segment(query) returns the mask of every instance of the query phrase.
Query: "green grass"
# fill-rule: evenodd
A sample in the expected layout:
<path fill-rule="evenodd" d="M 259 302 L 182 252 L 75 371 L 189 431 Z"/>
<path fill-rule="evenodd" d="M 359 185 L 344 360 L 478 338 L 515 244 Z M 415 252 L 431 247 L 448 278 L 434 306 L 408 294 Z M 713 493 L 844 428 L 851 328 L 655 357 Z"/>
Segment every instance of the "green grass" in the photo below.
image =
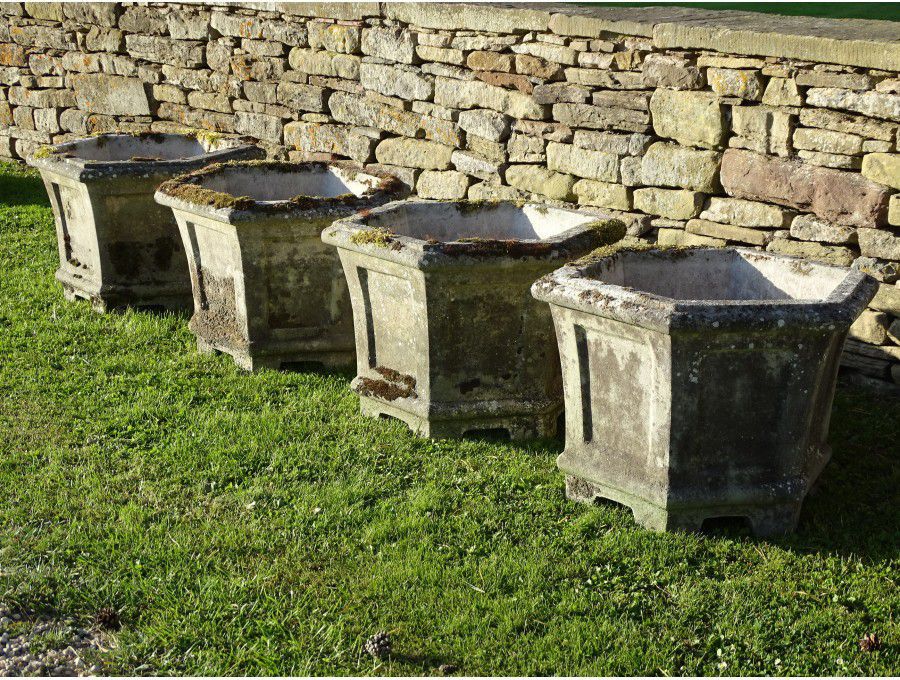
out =
<path fill-rule="evenodd" d="M 567 502 L 554 460 L 561 446 L 555 441 L 514 444 L 481 441 L 435 442 L 414 438 L 398 423 L 362 418 L 344 373 L 240 373 L 226 356 L 200 356 L 183 317 L 131 312 L 98 316 L 87 303 L 66 303 L 53 277 L 57 257 L 52 219 L 40 182 L 30 173 L 6 165 L 0 178 L 0 603 L 72 616 L 86 622 L 104 605 L 120 609 L 124 626 L 105 662 L 109 673 L 236 674 L 429 674 L 449 662 L 466 674 L 891 674 L 900 670 L 898 565 L 900 408 L 897 401 L 845 389 L 837 397 L 833 425 L 834 456 L 819 493 L 807 501 L 797 535 L 764 542 L 736 532 L 708 536 L 656 534 L 636 527 L 629 512 L 615 506 L 586 507 Z M 359 653 L 363 639 L 380 628 L 392 632 L 395 655 L 382 665 Z M 856 641 L 867 631 L 877 632 L 885 646 L 873 654 L 859 651 Z"/>

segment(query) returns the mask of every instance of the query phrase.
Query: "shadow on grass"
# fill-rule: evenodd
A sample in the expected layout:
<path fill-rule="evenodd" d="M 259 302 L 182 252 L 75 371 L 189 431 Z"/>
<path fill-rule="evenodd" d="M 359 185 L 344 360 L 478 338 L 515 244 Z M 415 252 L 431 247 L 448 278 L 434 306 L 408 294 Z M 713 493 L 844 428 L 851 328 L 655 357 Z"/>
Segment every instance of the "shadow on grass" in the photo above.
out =
<path fill-rule="evenodd" d="M 774 541 L 781 546 L 799 552 L 822 552 L 856 556 L 867 561 L 895 560 L 900 554 L 900 449 L 900 398 L 839 385 L 833 409 L 830 440 L 833 448 L 833 456 L 816 486 L 805 501 L 797 533 Z"/>
<path fill-rule="evenodd" d="M 9 206 L 36 205 L 48 207 L 49 203 L 43 183 L 38 175 L 22 167 L 9 164 L 0 166 L 0 203 Z"/>

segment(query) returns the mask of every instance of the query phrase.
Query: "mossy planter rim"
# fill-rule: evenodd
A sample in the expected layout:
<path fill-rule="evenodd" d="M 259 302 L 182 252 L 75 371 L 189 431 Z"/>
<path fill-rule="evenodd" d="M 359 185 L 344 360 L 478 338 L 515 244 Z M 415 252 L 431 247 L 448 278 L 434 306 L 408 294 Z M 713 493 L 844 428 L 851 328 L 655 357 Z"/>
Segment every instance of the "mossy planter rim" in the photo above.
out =
<path fill-rule="evenodd" d="M 364 209 L 372 203 L 401 197 L 406 190 L 394 176 L 382 171 L 368 170 L 344 161 L 319 161 L 291 162 L 268 160 L 253 160 L 216 163 L 175 177 L 159 186 L 154 198 L 160 204 L 234 225 L 248 222 L 259 223 L 265 221 L 302 220 L 331 217 L 335 219 Z M 237 169 L 254 169 L 265 171 L 298 172 L 327 172 L 331 167 L 347 174 L 350 179 L 361 175 L 378 178 L 378 184 L 359 195 L 348 193 L 332 197 L 309 195 L 299 195 L 283 200 L 255 200 L 249 197 L 203 187 L 203 180 Z"/>
<path fill-rule="evenodd" d="M 204 138 L 186 133 L 154 133 L 140 134 L 118 133 L 106 133 L 77 139 L 48 147 L 47 155 L 32 155 L 27 163 L 40 170 L 47 170 L 78 181 L 134 176 L 145 177 L 158 174 L 167 176 L 212 163 L 223 162 L 233 159 L 236 151 L 241 150 L 250 155 L 252 149 L 257 149 L 256 157 L 265 155 L 264 150 L 239 138 L 222 138 L 220 148 L 177 158 L 155 160 L 151 159 L 98 160 L 77 157 L 78 145 L 97 140 L 112 140 L 118 138 L 162 140 L 176 138 L 196 141 L 202 145 Z"/>
<path fill-rule="evenodd" d="M 532 288 L 533 295 L 538 299 L 571 309 L 601 316 L 665 333 L 673 330 L 748 329 L 760 330 L 788 325 L 820 327 L 830 324 L 839 325 L 851 323 L 876 291 L 878 282 L 858 270 L 740 247 L 717 248 L 695 247 L 689 248 L 655 246 L 648 248 L 623 247 L 603 256 L 570 263 L 536 281 Z M 603 281 L 598 277 L 604 269 L 623 257 L 640 256 L 672 259 L 693 257 L 707 253 L 744 258 L 750 261 L 758 260 L 779 261 L 815 275 L 814 271 L 841 273 L 843 277 L 826 297 L 819 299 L 780 298 L 776 299 L 702 299 L 682 300 Z"/>
<path fill-rule="evenodd" d="M 476 261 L 491 263 L 504 259 L 540 261 L 572 258 L 592 248 L 608 245 L 610 240 L 601 229 L 591 228 L 594 224 L 616 230 L 620 239 L 625 235 L 625 224 L 603 212 L 590 209 L 549 206 L 536 202 L 498 201 L 448 201 L 417 198 L 394 202 L 340 219 L 323 231 L 322 238 L 326 244 L 414 267 L 443 266 L 455 264 L 470 266 Z M 391 230 L 369 224 L 373 220 L 402 208 L 417 205 L 458 206 L 466 210 L 496 209 L 505 206 L 562 212 L 591 218 L 556 235 L 543 238 L 499 238 L 427 239 L 395 233 Z"/>

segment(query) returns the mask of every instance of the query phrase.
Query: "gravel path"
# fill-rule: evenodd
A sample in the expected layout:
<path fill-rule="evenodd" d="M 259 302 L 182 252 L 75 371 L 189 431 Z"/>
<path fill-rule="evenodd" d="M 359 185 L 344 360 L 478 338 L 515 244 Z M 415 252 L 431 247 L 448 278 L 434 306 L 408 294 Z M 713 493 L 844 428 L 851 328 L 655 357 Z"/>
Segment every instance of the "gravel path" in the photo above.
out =
<path fill-rule="evenodd" d="M 73 621 L 65 619 L 60 620 L 14 613 L 0 604 L 0 677 L 19 676 L 85 676 L 102 674 L 101 666 L 95 662 L 99 652 L 105 651 L 109 646 L 102 631 L 76 627 Z"/>

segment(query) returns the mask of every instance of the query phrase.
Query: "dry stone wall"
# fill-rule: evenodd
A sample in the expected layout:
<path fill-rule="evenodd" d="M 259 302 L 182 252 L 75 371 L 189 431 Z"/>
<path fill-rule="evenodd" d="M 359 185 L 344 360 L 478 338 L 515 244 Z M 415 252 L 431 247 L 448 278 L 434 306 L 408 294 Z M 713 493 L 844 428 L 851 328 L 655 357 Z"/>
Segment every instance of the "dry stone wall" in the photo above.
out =
<path fill-rule="evenodd" d="M 167 131 L 189 128 L 254 137 L 275 157 L 295 159 L 345 158 L 392 171 L 423 197 L 443 199 L 534 198 L 603 208 L 624 218 L 632 235 L 669 244 L 738 244 L 860 268 L 882 282 L 876 299 L 853 327 L 843 362 L 870 376 L 900 382 L 900 75 L 900 25 L 891 22 L 837 21 L 672 8 L 589 8 L 560 5 L 475 5 L 372 3 L 247 3 L 223 6 L 176 3 L 68 4 L 0 2 L 0 157 L 22 158 L 45 144 L 105 131 Z"/>

